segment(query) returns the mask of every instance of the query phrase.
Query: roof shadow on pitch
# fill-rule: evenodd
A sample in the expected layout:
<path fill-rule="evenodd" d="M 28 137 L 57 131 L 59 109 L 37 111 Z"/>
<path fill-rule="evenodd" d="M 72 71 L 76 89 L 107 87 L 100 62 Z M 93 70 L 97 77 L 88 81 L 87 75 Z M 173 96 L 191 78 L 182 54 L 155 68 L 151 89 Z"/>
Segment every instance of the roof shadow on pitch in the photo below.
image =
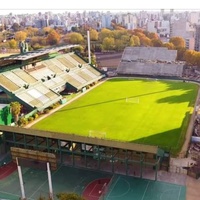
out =
<path fill-rule="evenodd" d="M 115 102 L 125 100 L 128 98 L 137 98 L 139 97 L 151 95 L 159 93 L 167 92 L 167 90 L 163 90 L 165 91 L 160 91 L 148 93 L 137 95 L 130 96 L 126 96 L 121 98 L 114 99 L 105 101 L 97 102 L 90 104 L 88 104 L 80 106 L 76 106 L 71 108 L 67 108 L 57 111 L 58 112 L 62 112 L 67 110 L 71 110 L 83 108 L 87 107 L 96 106 L 103 104 Z"/>
<path fill-rule="evenodd" d="M 157 133 L 153 135 L 130 141 L 131 142 L 139 144 L 145 144 L 150 145 L 157 146 L 167 151 L 171 151 L 177 153 L 179 150 L 180 152 L 181 145 L 182 147 L 183 140 L 181 140 L 181 128 L 182 127 L 166 131 L 159 133 Z"/>
<path fill-rule="evenodd" d="M 191 101 L 191 99 L 195 99 L 194 100 L 196 99 L 194 91 L 190 90 L 188 91 L 187 91 L 183 94 L 179 95 L 175 95 L 162 98 L 157 100 L 157 103 L 165 103 L 174 104 L 187 102 L 189 103 L 189 107 L 190 106 L 194 105 L 194 101 Z"/>
<path fill-rule="evenodd" d="M 183 82 L 180 81 L 176 82 L 165 81 L 166 86 L 167 84 L 167 89 L 168 91 L 173 90 L 182 91 L 182 93 L 183 94 L 170 96 L 157 100 L 157 103 L 170 103 L 168 104 L 177 103 L 181 103 L 188 102 L 189 104 L 189 106 L 194 106 L 195 101 L 197 96 L 198 86 L 198 85 L 193 83 L 192 82 L 193 86 L 192 88 L 191 83 Z M 196 89 L 196 93 L 195 91 Z"/>

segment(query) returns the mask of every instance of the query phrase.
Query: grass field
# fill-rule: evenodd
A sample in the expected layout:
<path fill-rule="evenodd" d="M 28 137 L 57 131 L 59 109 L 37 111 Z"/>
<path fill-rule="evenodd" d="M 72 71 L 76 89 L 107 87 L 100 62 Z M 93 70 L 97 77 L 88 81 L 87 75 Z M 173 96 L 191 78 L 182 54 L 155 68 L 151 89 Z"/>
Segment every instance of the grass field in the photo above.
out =
<path fill-rule="evenodd" d="M 157 145 L 163 148 L 171 148 L 175 151 L 179 151 L 183 143 L 189 119 L 193 111 L 194 105 L 198 90 L 198 85 L 191 83 L 186 83 L 178 81 L 167 81 L 140 79 L 127 79 L 120 78 L 109 80 L 84 95 L 75 101 L 67 105 L 47 118 L 46 118 L 31 127 L 37 129 L 68 133 L 72 133 L 85 136 L 88 136 L 91 131 L 98 133 L 106 133 L 106 139 L 108 139 L 146 144 Z"/>

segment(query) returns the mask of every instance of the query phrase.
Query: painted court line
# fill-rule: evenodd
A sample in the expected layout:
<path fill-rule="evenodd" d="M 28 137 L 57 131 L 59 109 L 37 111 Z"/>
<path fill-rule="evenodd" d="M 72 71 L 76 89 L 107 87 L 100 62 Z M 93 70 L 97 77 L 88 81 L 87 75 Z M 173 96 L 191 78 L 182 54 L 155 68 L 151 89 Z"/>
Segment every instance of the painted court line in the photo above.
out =
<path fill-rule="evenodd" d="M 160 200 L 164 199 L 163 198 L 163 195 L 165 200 L 165 193 L 170 193 L 170 191 L 177 191 L 179 189 L 167 189 L 169 190 L 165 190 L 165 191 L 161 193 L 160 198 Z M 180 198 L 176 199 L 176 200 L 180 200 L 178 199 Z M 180 193 L 180 188 L 179 191 Z"/>
<path fill-rule="evenodd" d="M 0 191 L 0 193 L 10 195 L 18 197 L 19 197 L 21 196 L 15 195 L 15 194 L 3 191 Z"/>
<path fill-rule="evenodd" d="M 143 200 L 147 191 L 148 187 L 150 183 L 150 181 L 148 181 L 148 183 L 146 187 L 143 195 L 141 200 Z"/>
<path fill-rule="evenodd" d="M 182 188 L 181 186 L 179 189 L 179 191 L 178 200 L 180 200 L 180 196 Z"/>
<path fill-rule="evenodd" d="M 121 197 L 126 196 L 126 194 L 130 193 L 128 192 L 132 190 L 130 189 L 131 187 L 129 182 L 125 179 L 122 178 L 120 179 L 126 182 L 127 182 L 128 187 L 127 192 L 124 192 L 123 194 L 115 196 L 111 196 L 114 197 L 118 197 L 116 198 Z"/>
<path fill-rule="evenodd" d="M 115 187 L 120 178 L 120 176 L 118 176 L 118 177 L 112 188 L 108 194 L 107 196 L 108 198 Z M 111 184 L 112 184 L 112 183 L 111 182 Z"/>
<path fill-rule="evenodd" d="M 46 184 L 48 181 L 48 177 L 40 186 L 40 187 L 39 186 L 37 190 L 35 190 L 35 192 L 28 198 L 30 198 L 34 195 L 40 190 L 38 189 L 41 189 L 42 185 L 43 187 L 45 183 Z M 61 167 L 62 166 L 60 166 L 56 171 L 51 174 L 52 177 Z M 48 192 L 48 191 L 47 190 L 47 192 Z"/>
<path fill-rule="evenodd" d="M 99 184 L 95 184 L 95 185 L 89 194 L 89 196 L 94 197 L 99 197 L 95 195 L 92 195 L 93 192 L 98 185 Z"/>

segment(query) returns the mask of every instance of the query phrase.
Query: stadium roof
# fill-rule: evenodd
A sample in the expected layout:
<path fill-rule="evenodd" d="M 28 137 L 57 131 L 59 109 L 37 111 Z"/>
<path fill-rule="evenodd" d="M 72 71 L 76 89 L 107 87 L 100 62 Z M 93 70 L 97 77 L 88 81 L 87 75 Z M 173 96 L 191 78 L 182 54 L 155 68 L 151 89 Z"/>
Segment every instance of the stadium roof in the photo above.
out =
<path fill-rule="evenodd" d="M 23 54 L 14 55 L 8 56 L 10 57 L 5 57 L 4 60 L 19 60 L 23 61 L 33 58 L 47 54 L 60 51 L 60 50 L 69 49 L 80 45 L 63 45 L 65 46 L 60 46 L 47 48 L 35 51 L 27 52 Z"/>

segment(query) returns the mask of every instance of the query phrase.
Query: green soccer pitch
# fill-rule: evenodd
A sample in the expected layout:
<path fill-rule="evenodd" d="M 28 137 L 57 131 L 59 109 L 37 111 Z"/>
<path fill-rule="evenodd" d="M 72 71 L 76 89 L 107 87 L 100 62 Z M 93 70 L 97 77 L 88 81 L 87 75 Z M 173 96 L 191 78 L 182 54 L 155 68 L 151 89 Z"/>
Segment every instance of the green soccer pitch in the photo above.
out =
<path fill-rule="evenodd" d="M 192 114 L 198 91 L 198 85 L 196 84 L 179 81 L 144 79 L 117 78 L 108 80 L 102 84 L 88 92 L 76 100 L 65 106 L 51 115 L 31 127 L 35 129 L 45 130 L 75 134 L 85 136 L 89 136 L 90 133 L 104 135 L 106 139 L 154 145 L 176 152 L 180 150 L 184 140 L 190 117 Z"/>

